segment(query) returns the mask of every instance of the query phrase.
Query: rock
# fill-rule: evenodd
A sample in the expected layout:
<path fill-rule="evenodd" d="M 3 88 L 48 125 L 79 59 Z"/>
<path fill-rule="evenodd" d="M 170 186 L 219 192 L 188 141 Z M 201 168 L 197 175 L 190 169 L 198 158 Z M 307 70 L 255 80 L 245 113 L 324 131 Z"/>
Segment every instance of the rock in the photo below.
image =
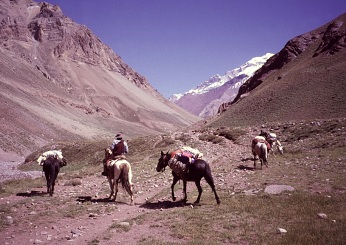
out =
<path fill-rule="evenodd" d="M 270 194 L 279 194 L 285 191 L 292 191 L 296 190 L 292 187 L 287 185 L 270 185 L 265 188 L 264 192 Z"/>
<path fill-rule="evenodd" d="M 286 230 L 282 228 L 278 228 L 277 231 L 278 234 L 282 234 L 287 233 L 287 230 Z"/>
<path fill-rule="evenodd" d="M 11 216 L 6 216 L 6 224 L 10 225 L 13 224 L 14 220 L 13 222 L 13 217 Z"/>
<path fill-rule="evenodd" d="M 117 224 L 120 226 L 125 227 L 130 227 L 130 223 L 128 222 L 121 222 Z"/>
<path fill-rule="evenodd" d="M 327 219 L 327 215 L 324 213 L 318 213 L 317 215 L 318 217 L 323 219 Z"/>

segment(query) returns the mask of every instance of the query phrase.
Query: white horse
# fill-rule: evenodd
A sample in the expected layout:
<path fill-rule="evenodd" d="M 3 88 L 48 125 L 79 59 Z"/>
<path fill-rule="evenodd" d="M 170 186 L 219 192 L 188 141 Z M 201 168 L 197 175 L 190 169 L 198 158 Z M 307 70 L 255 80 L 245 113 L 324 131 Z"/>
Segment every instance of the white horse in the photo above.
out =
<path fill-rule="evenodd" d="M 103 163 L 107 165 L 108 170 L 107 173 L 107 177 L 109 182 L 110 190 L 111 188 L 111 193 L 109 197 L 111 199 L 114 194 L 114 200 L 115 202 L 118 190 L 118 183 L 121 181 L 123 188 L 127 191 L 131 198 L 131 205 L 135 204 L 134 203 L 133 193 L 132 172 L 131 166 L 129 162 L 127 160 L 123 159 L 113 159 L 113 155 L 111 150 L 109 149 L 105 149 L 105 157 L 103 161 Z"/>
<path fill-rule="evenodd" d="M 256 169 L 256 156 L 258 156 L 260 160 L 261 164 L 261 170 L 264 163 L 268 168 L 268 160 L 267 162 L 268 156 L 268 151 L 267 146 L 265 142 L 257 142 L 256 144 L 252 144 L 252 151 L 254 158 L 254 169 Z"/>

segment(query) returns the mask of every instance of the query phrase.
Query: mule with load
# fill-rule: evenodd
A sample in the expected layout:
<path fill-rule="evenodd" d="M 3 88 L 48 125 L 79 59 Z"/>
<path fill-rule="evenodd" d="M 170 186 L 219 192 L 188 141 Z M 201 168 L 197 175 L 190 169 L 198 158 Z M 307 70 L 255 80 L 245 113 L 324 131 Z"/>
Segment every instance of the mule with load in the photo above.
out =
<path fill-rule="evenodd" d="M 60 168 L 67 165 L 67 161 L 66 160 L 62 155 L 61 151 L 57 150 L 51 150 L 53 151 L 48 151 L 43 153 L 37 160 L 38 164 L 42 166 L 43 166 L 43 171 L 45 175 L 47 186 L 47 194 L 48 192 L 50 196 L 52 196 L 54 192 L 55 182 L 57 178 Z"/>
<path fill-rule="evenodd" d="M 216 191 L 214 182 L 209 164 L 205 161 L 199 158 L 192 159 L 192 161 L 183 163 L 188 165 L 187 169 L 179 169 L 177 162 L 185 161 L 186 157 L 181 157 L 185 154 L 177 154 L 176 155 L 177 151 L 164 153 L 161 150 L 161 156 L 158 161 L 156 168 L 157 172 L 163 172 L 168 165 L 172 169 L 173 181 L 171 188 L 172 200 L 175 201 L 176 199 L 174 192 L 174 187 L 178 180 L 183 180 L 183 191 L 184 195 L 183 202 L 186 203 L 187 199 L 186 187 L 188 181 L 194 182 L 198 190 L 198 197 L 194 203 L 197 204 L 200 202 L 201 195 L 203 191 L 200 182 L 203 177 L 211 188 L 215 196 L 217 204 L 220 204 L 220 200 L 218 196 Z"/>

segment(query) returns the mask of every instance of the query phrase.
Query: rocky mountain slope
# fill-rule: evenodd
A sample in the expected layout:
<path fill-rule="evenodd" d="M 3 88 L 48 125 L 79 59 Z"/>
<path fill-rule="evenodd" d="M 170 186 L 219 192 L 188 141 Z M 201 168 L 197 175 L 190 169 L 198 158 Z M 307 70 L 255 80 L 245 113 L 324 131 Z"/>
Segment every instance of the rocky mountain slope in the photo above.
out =
<path fill-rule="evenodd" d="M 268 122 L 298 120 L 306 120 L 322 118 L 337 118 L 346 117 L 346 13 L 319 28 L 294 38 L 287 43 L 281 51 L 269 59 L 253 76 L 240 87 L 239 92 L 235 99 L 229 103 L 229 108 L 218 118 L 213 120 L 211 124 L 216 126 L 227 125 L 253 125 Z"/>
<path fill-rule="evenodd" d="M 273 54 L 268 53 L 260 57 L 255 57 L 250 60 L 238 68 L 228 71 L 222 76 L 218 74 L 214 75 L 209 79 L 196 87 L 183 94 L 175 94 L 170 97 L 170 101 L 171 101 L 190 112 L 201 117 L 209 117 L 217 114 L 220 106 L 224 103 L 231 101 L 235 98 L 241 85 L 254 74 L 254 72 L 260 68 Z"/>
<path fill-rule="evenodd" d="M 40 146 L 50 143 L 65 140 L 95 139 L 105 137 L 113 137 L 115 132 L 122 131 L 128 137 L 169 131 L 196 122 L 199 118 L 187 112 L 165 99 L 149 84 L 147 80 L 122 61 L 118 56 L 85 26 L 79 25 L 63 14 L 60 8 L 46 3 L 38 3 L 28 0 L 5 0 L 0 2 L 0 130 L 0 159 L 11 159 L 17 156 L 23 156 Z"/>

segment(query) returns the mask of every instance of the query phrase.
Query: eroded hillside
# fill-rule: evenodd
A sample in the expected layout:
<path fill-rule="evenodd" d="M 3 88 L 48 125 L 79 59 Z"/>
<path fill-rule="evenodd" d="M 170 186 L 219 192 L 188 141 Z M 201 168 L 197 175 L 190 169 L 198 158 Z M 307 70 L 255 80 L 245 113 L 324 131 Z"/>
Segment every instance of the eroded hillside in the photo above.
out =
<path fill-rule="evenodd" d="M 70 140 L 108 138 L 113 137 L 117 131 L 123 131 L 128 138 L 135 136 L 153 134 L 169 131 L 196 122 L 199 118 L 190 114 L 163 98 L 150 84 L 146 79 L 122 61 L 120 57 L 116 54 L 87 28 L 74 22 L 63 14 L 60 8 L 46 3 L 38 3 L 24 0 L 12 1 L 7 0 L 0 3 L 1 14 L 0 39 L 1 43 L 0 48 L 0 98 L 1 104 L 0 119 L 1 132 L 0 155 L 2 160 L 25 155 L 45 144 L 59 141 Z"/>

